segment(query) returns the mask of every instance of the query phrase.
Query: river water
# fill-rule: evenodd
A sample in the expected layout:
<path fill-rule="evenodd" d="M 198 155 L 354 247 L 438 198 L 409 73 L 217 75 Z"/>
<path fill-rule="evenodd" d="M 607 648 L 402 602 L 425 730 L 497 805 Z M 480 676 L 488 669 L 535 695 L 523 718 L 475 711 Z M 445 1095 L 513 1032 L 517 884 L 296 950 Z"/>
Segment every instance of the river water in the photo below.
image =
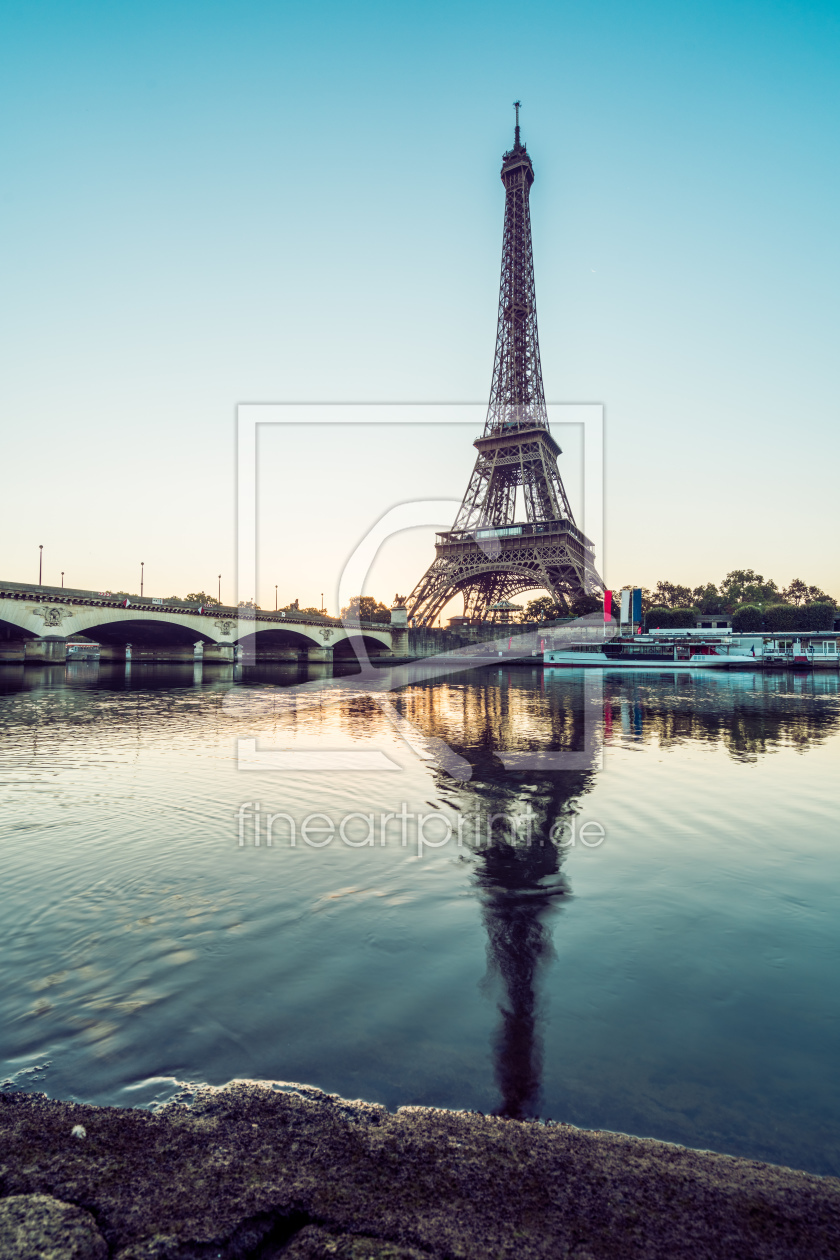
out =
<path fill-rule="evenodd" d="M 425 679 L 419 671 L 379 672 L 374 685 L 287 665 L 236 675 L 227 667 L 106 669 L 78 662 L 64 669 L 0 666 L 3 911 L 0 986 L 0 1078 L 10 1087 L 100 1103 L 152 1106 L 189 1085 L 241 1077 L 304 1082 L 353 1098 L 548 1117 L 783 1163 L 822 1173 L 840 1173 L 840 987 L 837 982 L 840 867 L 837 794 L 840 706 L 837 674 L 666 674 L 491 668 Z"/>

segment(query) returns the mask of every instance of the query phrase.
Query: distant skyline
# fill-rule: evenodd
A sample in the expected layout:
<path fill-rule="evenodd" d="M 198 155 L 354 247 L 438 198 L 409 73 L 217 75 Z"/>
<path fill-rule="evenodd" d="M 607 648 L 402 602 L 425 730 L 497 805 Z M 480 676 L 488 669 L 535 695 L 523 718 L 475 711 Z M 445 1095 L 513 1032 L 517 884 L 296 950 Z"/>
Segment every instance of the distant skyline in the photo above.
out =
<path fill-rule="evenodd" d="M 732 568 L 750 567 L 784 585 L 797 576 L 840 597 L 836 498 L 840 433 L 836 362 L 840 179 L 836 139 L 840 11 L 828 3 L 558 3 L 425 5 L 418 11 L 371 3 L 304 8 L 262 1 L 116 7 L 92 0 L 71 7 L 50 0 L 36 8 L 7 6 L 0 20 L 1 147 L 7 192 L 0 213 L 6 248 L 2 309 L 6 366 L 0 386 L 3 427 L 0 578 L 37 581 L 39 543 L 44 545 L 44 582 L 96 589 L 137 589 L 143 560 L 147 593 L 165 595 L 201 589 L 233 598 L 235 406 L 248 401 L 486 402 L 492 365 L 504 196 L 498 170 L 513 133 L 513 100 L 522 98 L 522 133 L 537 172 L 531 198 L 542 365 L 551 401 L 603 403 L 606 409 L 606 585 L 717 582 Z M 471 431 L 421 451 L 413 440 L 265 443 L 265 554 L 258 602 L 315 604 L 361 528 L 436 476 L 436 497 L 461 499 L 474 460 Z M 380 599 L 411 588 L 432 557 L 430 531 L 382 557 Z M 564 478 L 574 481 L 574 442 L 560 461 Z M 314 535 L 294 524 L 294 512 L 320 519 Z"/>

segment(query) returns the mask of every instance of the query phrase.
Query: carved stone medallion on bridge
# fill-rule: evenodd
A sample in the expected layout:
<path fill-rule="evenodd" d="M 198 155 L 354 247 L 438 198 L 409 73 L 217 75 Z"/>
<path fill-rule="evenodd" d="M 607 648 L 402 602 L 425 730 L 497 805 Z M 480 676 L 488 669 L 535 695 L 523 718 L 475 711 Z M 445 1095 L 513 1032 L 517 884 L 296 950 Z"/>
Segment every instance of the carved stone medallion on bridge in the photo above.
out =
<path fill-rule="evenodd" d="M 33 614 L 42 618 L 44 622 L 45 627 L 59 627 L 66 618 L 70 618 L 74 615 L 72 610 L 66 608 L 56 607 L 49 607 L 45 608 L 40 606 L 34 607 L 30 610 Z"/>
<path fill-rule="evenodd" d="M 332 637 L 333 631 L 331 628 L 322 628 L 319 632 L 324 640 L 327 641 Z"/>
<path fill-rule="evenodd" d="M 229 636 L 231 635 L 236 624 L 236 622 L 232 620 L 216 620 L 214 624 L 220 631 L 223 636 Z"/>

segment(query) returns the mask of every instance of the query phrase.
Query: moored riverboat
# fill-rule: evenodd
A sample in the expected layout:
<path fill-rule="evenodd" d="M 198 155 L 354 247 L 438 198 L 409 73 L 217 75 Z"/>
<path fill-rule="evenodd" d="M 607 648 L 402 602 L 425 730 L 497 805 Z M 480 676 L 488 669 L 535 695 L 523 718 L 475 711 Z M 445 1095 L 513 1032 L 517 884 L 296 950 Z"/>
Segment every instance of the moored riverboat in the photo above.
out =
<path fill-rule="evenodd" d="M 768 667 L 773 668 L 805 670 L 818 669 L 837 669 L 840 665 L 836 632 L 783 636 L 779 635 L 765 639 L 763 645 L 763 657 Z"/>
<path fill-rule="evenodd" d="M 699 640 L 682 637 L 666 638 L 662 636 L 637 635 L 633 636 L 621 636 L 601 641 L 570 642 L 557 647 L 547 647 L 543 654 L 543 664 L 546 669 L 578 667 L 625 668 L 648 670 L 760 668 L 761 661 L 753 652 L 731 643 L 722 637 Z"/>

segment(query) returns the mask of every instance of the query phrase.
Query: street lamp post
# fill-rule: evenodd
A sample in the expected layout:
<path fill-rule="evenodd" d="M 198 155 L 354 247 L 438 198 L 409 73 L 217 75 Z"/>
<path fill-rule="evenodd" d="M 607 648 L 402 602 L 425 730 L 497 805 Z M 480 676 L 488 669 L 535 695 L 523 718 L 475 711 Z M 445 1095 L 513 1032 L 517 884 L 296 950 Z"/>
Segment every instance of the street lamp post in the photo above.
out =
<path fill-rule="evenodd" d="M 326 610 L 324 604 L 324 595 L 325 594 L 321 593 L 321 612 L 322 614 L 326 614 Z"/>
<path fill-rule="evenodd" d="M 43 545 L 39 545 L 39 586 L 42 585 L 42 561 Z"/>
<path fill-rule="evenodd" d="M 221 573 L 218 576 L 218 596 L 219 604 L 221 604 Z"/>
<path fill-rule="evenodd" d="M 63 590 L 64 587 L 64 571 L 61 571 L 61 580 L 62 578 L 61 584 Z"/>
<path fill-rule="evenodd" d="M 278 589 L 278 584 L 275 584 L 275 612 L 278 608 L 278 597 L 277 593 Z"/>
<path fill-rule="evenodd" d="M 142 599 L 144 590 L 144 562 L 141 562 L 141 576 L 140 593 Z"/>

